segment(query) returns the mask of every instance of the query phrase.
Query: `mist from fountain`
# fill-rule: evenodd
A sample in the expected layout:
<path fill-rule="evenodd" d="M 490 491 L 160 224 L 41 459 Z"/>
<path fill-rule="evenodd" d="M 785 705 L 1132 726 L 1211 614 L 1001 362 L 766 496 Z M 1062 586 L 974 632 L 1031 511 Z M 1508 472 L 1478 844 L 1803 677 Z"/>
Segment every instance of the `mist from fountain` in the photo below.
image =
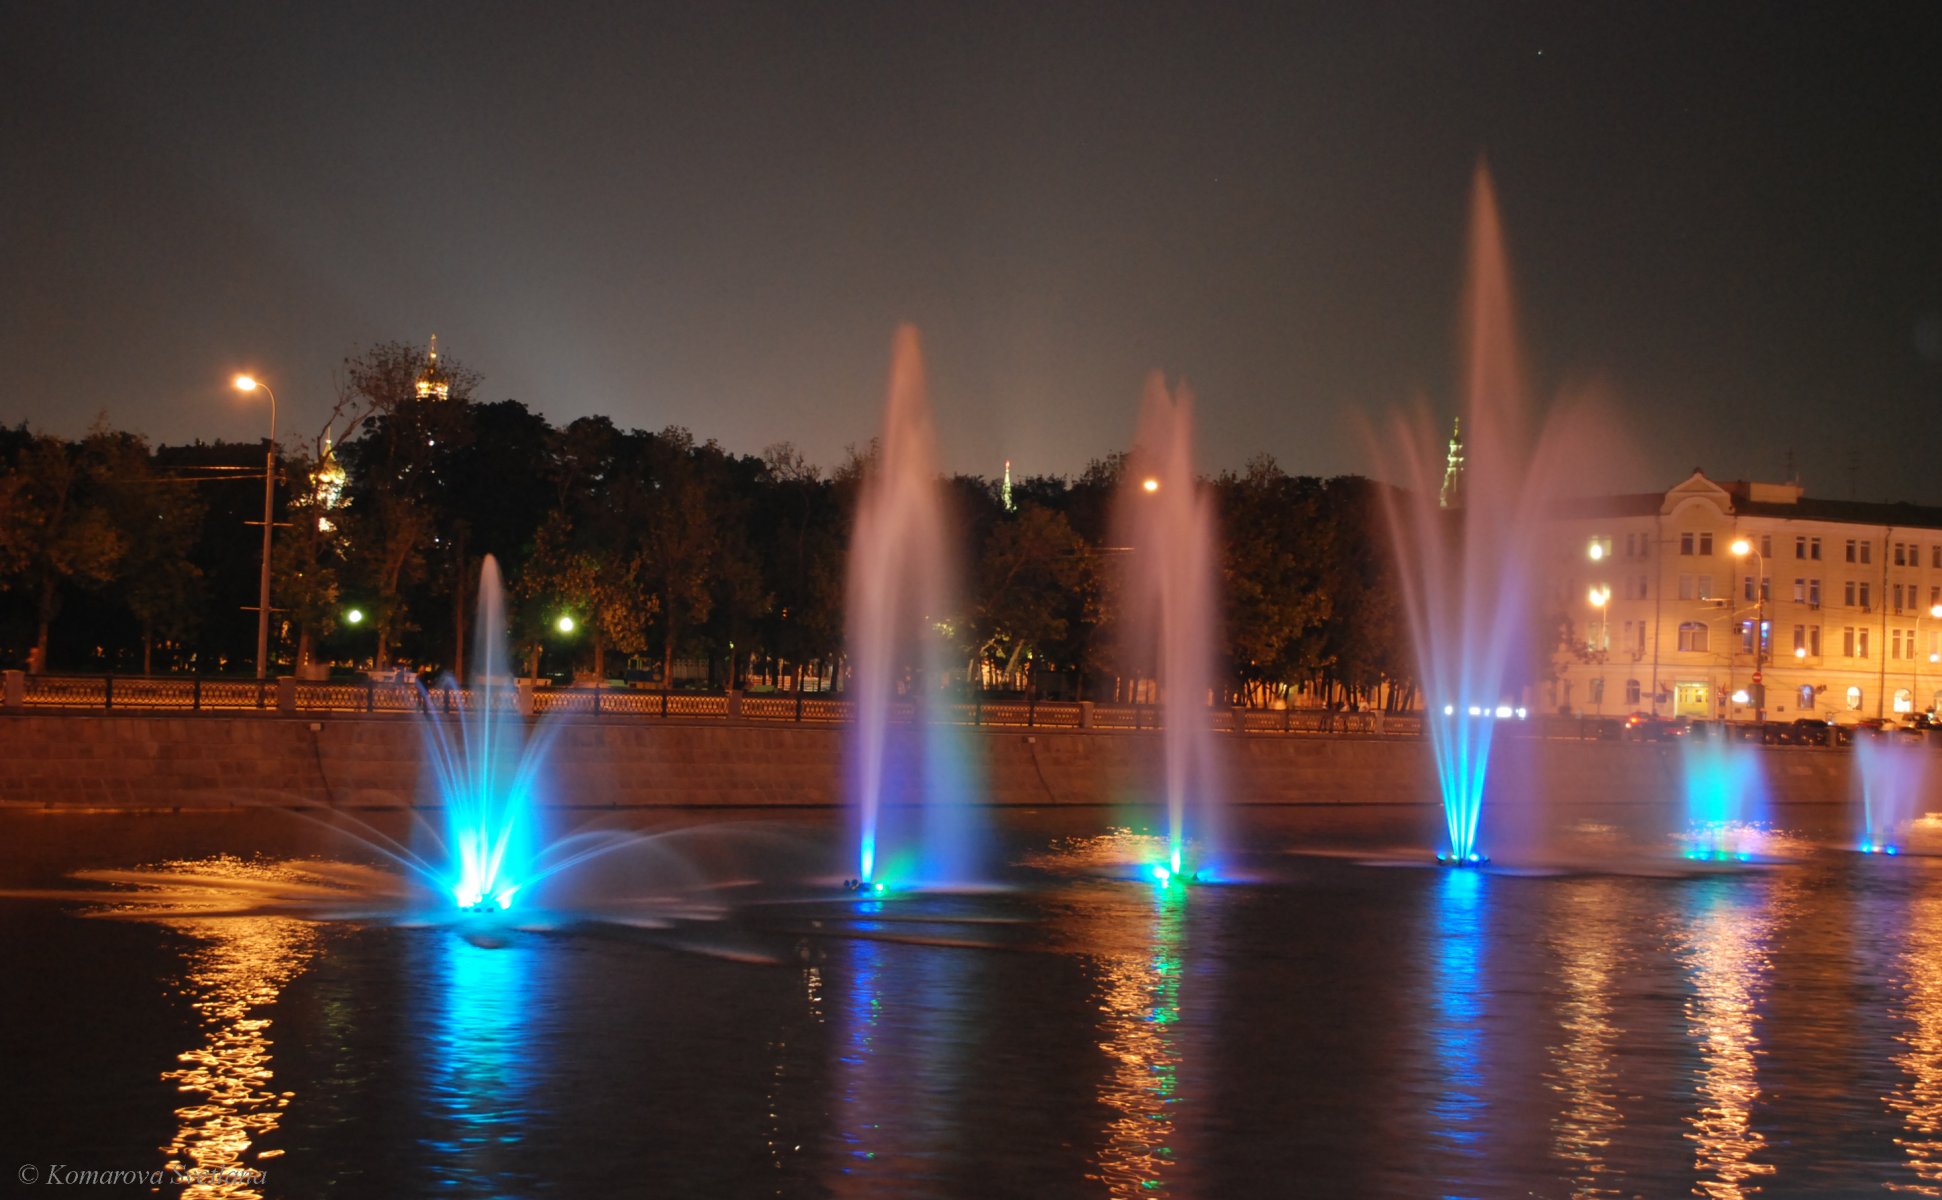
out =
<path fill-rule="evenodd" d="M 1927 777 L 1931 751 L 1919 743 L 1894 738 L 1860 736 L 1853 746 L 1854 771 L 1862 794 L 1862 824 L 1858 838 L 1858 849 L 1865 853 L 1899 854 L 1906 846 L 1911 826 L 1916 820 Z"/>
<path fill-rule="evenodd" d="M 1114 505 L 1118 544 L 1126 547 L 1119 611 L 1121 652 L 1131 671 L 1157 681 L 1162 709 L 1163 791 L 1167 814 L 1166 861 L 1153 867 L 1158 879 L 1208 872 L 1220 841 L 1219 816 L 1223 787 L 1210 718 L 1214 674 L 1215 634 L 1221 620 L 1215 589 L 1217 534 L 1213 497 L 1198 485 L 1195 472 L 1194 398 L 1184 383 L 1170 392 L 1163 376 L 1155 371 L 1146 382 L 1135 439 Z M 1189 863 L 1190 840 L 1196 861 Z"/>
<path fill-rule="evenodd" d="M 1766 835 L 1767 788 L 1758 747 L 1747 743 L 1711 737 L 1685 741 L 1680 747 L 1681 773 L 1688 825 L 1683 840 L 1685 857 L 1703 861 L 1748 861 L 1763 853 Z"/>
<path fill-rule="evenodd" d="M 882 432 L 860 494 L 850 553 L 847 595 L 847 642 L 855 719 L 847 748 L 847 772 L 856 823 L 859 883 L 865 886 L 975 883 L 981 867 L 983 836 L 970 801 L 970 769 L 953 722 L 932 719 L 932 706 L 942 703 L 956 656 L 945 625 L 958 599 L 958 536 L 947 521 L 918 333 L 906 324 L 895 336 Z"/>
<path fill-rule="evenodd" d="M 1540 561 L 1543 527 L 1568 480 L 1564 432 L 1558 416 L 1535 429 L 1514 322 L 1509 270 L 1493 183 L 1481 163 L 1474 174 L 1464 317 L 1466 338 L 1460 485 L 1444 496 L 1447 462 L 1439 423 L 1424 416 L 1397 422 L 1391 443 L 1398 458 L 1382 467 L 1404 490 L 1384 492 L 1416 659 L 1426 733 L 1433 748 L 1448 840 L 1440 857 L 1460 865 L 1485 862 L 1479 837 L 1494 741 L 1503 725 L 1528 715 L 1527 686 L 1540 669 L 1532 564 Z"/>

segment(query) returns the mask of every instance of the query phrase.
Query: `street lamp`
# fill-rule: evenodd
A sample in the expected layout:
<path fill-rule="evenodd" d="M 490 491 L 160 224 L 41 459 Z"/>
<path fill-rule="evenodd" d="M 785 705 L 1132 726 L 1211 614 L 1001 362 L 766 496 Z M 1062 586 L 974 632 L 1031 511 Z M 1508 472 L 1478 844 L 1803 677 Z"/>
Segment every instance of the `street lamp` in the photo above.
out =
<path fill-rule="evenodd" d="M 1608 651 L 1609 641 L 1609 624 L 1608 605 L 1611 594 L 1609 586 L 1600 584 L 1590 587 L 1587 597 L 1588 601 L 1600 614 L 1600 629 L 1598 638 L 1595 644 L 1595 650 L 1599 652 Z M 1604 684 L 1601 671 L 1597 692 L 1597 709 L 1601 716 Z"/>
<path fill-rule="evenodd" d="M 1748 537 L 1739 537 L 1730 545 L 1733 556 L 1742 558 L 1751 553 L 1756 561 L 1756 573 L 1754 584 L 1756 595 L 1756 623 L 1754 633 L 1754 647 L 1755 659 L 1751 694 L 1755 707 L 1756 723 L 1764 723 L 1765 716 L 1762 668 L 1766 634 L 1764 618 L 1764 604 L 1766 589 L 1764 574 L 1764 558 Z"/>
<path fill-rule="evenodd" d="M 238 391 L 251 392 L 260 389 L 269 396 L 271 417 L 269 438 L 266 450 L 266 468 L 263 519 L 262 558 L 259 591 L 256 677 L 260 680 L 267 678 L 271 567 L 271 553 L 276 455 L 276 400 L 272 388 L 247 374 L 238 374 L 232 382 Z"/>
<path fill-rule="evenodd" d="M 1920 690 L 1919 677 L 1920 657 L 1911 652 L 1911 681 L 1910 714 L 1914 713 Z M 1932 619 L 1942 619 L 1942 603 L 1937 603 L 1929 608 L 1926 615 Z M 1915 638 L 1918 648 L 1920 644 L 1919 634 L 1923 614 L 1918 612 L 1916 616 Z M 1932 653 L 1927 657 L 1932 664 L 1942 660 L 1942 654 Z"/>

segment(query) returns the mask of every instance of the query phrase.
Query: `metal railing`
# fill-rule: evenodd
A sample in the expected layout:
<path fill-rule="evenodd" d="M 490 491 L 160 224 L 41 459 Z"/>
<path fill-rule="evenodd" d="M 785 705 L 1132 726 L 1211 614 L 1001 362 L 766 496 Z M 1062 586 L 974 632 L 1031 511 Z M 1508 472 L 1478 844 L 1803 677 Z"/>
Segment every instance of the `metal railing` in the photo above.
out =
<path fill-rule="evenodd" d="M 174 677 L 25 675 L 10 711 L 235 713 L 253 711 L 311 716 L 413 714 L 458 715 L 478 709 L 489 693 L 501 707 L 518 708 L 523 693 L 509 687 L 491 689 L 366 681 L 235 680 Z M 602 718 L 833 725 L 852 721 L 854 702 L 836 695 L 790 692 L 729 694 L 606 687 L 543 687 L 530 690 L 532 713 Z M 1152 705 L 1113 705 L 1007 698 L 945 702 L 929 706 L 930 719 L 980 728 L 1143 732 L 1161 729 L 1164 710 Z M 1250 734 L 1343 734 L 1413 737 L 1421 733 L 1420 719 L 1412 715 L 1328 712 L 1320 709 L 1252 710 L 1211 707 L 1206 710 L 1209 729 Z M 890 722 L 900 724 L 918 719 L 918 705 L 901 700 L 891 705 Z"/>

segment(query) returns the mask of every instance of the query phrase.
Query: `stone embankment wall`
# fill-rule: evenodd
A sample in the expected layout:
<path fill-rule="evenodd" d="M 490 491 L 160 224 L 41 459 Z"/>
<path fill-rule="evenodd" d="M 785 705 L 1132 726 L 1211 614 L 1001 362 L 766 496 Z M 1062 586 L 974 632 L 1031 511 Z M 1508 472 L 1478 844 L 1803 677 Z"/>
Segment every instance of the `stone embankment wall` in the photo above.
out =
<path fill-rule="evenodd" d="M 415 722 L 394 717 L 0 715 L 0 806 L 173 809 L 242 806 L 396 807 L 437 802 L 424 784 L 424 740 Z M 582 719 L 557 728 L 545 804 L 590 807 L 725 806 L 835 806 L 842 801 L 843 730 L 832 726 Z M 1232 802 L 1271 805 L 1421 805 L 1435 803 L 1435 771 L 1425 744 L 1413 738 L 1220 734 Z M 961 729 L 964 758 L 984 776 L 978 792 L 1000 806 L 1150 803 L 1161 745 L 1154 733 Z M 1664 803 L 1677 796 L 1682 776 L 1678 744 L 1515 740 L 1500 743 L 1501 780 L 1527 794 L 1610 803 Z M 1852 794 L 1852 751 L 1814 747 L 1748 747 L 1761 756 L 1774 801 L 1784 804 L 1847 804 Z M 915 798 L 916 772 L 892 769 L 893 798 Z M 1931 771 L 1932 786 L 1942 786 L 1942 771 Z"/>

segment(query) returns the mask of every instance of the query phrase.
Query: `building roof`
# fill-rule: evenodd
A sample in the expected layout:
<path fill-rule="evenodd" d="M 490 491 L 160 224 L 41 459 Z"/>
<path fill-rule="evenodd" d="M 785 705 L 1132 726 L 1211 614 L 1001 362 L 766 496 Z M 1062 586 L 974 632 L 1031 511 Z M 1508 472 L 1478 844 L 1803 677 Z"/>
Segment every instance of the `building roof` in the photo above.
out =
<path fill-rule="evenodd" d="M 1569 498 L 1559 503 L 1558 512 L 1564 518 L 1609 518 L 1651 516 L 1669 511 L 1681 500 L 1700 495 L 1714 499 L 1726 513 L 1753 517 L 1885 527 L 1942 530 L 1942 508 L 1902 502 L 1877 502 L 1816 498 L 1803 495 L 1797 485 L 1761 483 L 1743 480 L 1715 482 L 1696 469 L 1692 476 L 1664 492 L 1620 494 Z"/>

